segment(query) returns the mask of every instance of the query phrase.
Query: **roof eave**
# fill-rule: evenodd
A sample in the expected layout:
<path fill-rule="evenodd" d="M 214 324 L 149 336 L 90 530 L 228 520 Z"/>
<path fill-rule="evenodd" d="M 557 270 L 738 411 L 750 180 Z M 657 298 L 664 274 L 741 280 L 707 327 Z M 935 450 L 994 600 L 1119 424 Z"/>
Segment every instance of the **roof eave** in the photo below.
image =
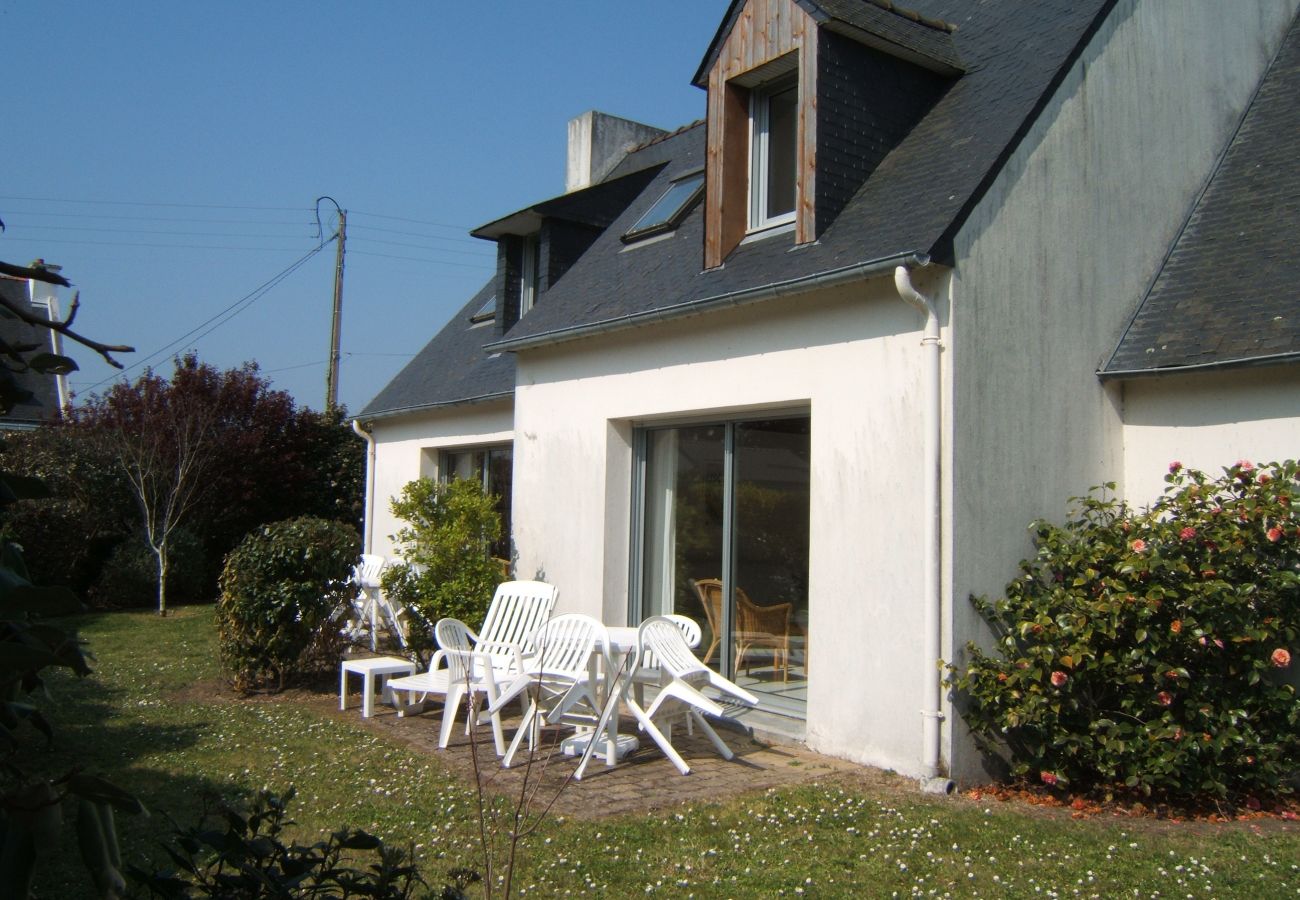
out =
<path fill-rule="evenodd" d="M 515 390 L 511 389 L 472 397 L 407 406 L 373 412 L 364 411 L 354 417 L 360 421 L 366 423 L 444 409 L 488 403 L 493 401 L 512 398 Z"/>
<path fill-rule="evenodd" d="M 719 309 L 751 304 L 781 297 L 788 297 L 892 272 L 898 265 L 925 266 L 930 264 L 929 254 L 912 250 L 840 268 L 784 281 L 771 283 L 604 320 L 556 329 L 538 334 L 506 339 L 485 345 L 484 350 L 512 352 L 563 343 L 588 337 L 632 329 L 654 323 L 690 317 Z"/>
<path fill-rule="evenodd" d="M 1102 381 L 1139 379 L 1182 374 L 1192 374 L 1229 369 L 1235 369 L 1294 364 L 1300 363 L 1300 351 L 1249 357 L 1242 357 L 1211 362 L 1183 365 L 1121 370 L 1098 370 L 1097 375 Z"/>

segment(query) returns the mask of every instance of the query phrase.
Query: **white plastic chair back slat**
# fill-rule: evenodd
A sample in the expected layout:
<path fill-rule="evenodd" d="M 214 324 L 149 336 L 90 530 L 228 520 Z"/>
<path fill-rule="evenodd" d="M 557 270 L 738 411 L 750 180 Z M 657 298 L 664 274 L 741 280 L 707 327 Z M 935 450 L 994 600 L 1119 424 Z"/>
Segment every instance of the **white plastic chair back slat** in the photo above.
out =
<path fill-rule="evenodd" d="M 659 617 L 674 623 L 682 633 L 688 647 L 692 650 L 699 647 L 702 637 L 702 632 L 698 622 L 686 616 L 674 614 Z M 658 663 L 653 652 L 641 647 L 639 658 L 639 670 L 658 670 Z"/>
<path fill-rule="evenodd" d="M 372 554 L 363 554 L 358 565 L 354 567 L 353 578 L 358 587 L 365 589 L 378 589 L 381 585 L 382 574 L 387 565 L 387 560 L 384 556 Z"/>
<path fill-rule="evenodd" d="M 463 623 L 453 618 L 445 618 L 438 621 L 435 626 L 435 637 L 440 648 L 446 652 L 444 656 L 447 664 L 447 676 L 449 684 L 470 683 L 473 679 L 470 653 L 474 650 L 469 631 Z"/>
<path fill-rule="evenodd" d="M 481 630 L 477 637 L 477 649 L 497 655 L 508 654 L 511 645 L 527 649 L 530 636 L 540 628 L 550 616 L 558 593 L 553 585 L 535 581 L 504 582 L 498 587 Z"/>
<path fill-rule="evenodd" d="M 530 745 L 535 741 L 540 723 L 594 724 L 601 717 L 600 686 L 593 678 L 592 657 L 598 648 L 609 648 L 609 639 L 605 626 L 591 617 L 579 614 L 568 614 L 551 618 L 533 636 L 531 642 L 538 654 L 526 661 L 524 673 L 515 677 L 499 696 L 488 712 L 495 713 L 521 695 L 528 694 L 528 709 L 503 760 L 503 766 L 509 767 L 524 737 L 529 735 Z"/>

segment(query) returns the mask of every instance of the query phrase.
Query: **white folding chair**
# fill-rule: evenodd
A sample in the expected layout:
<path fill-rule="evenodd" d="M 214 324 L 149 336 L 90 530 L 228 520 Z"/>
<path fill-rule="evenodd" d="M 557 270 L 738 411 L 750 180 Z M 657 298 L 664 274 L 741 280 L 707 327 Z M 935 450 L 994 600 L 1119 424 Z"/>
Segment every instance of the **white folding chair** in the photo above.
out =
<path fill-rule="evenodd" d="M 469 630 L 459 620 L 444 617 L 435 626 L 435 636 L 440 649 L 435 653 L 426 672 L 389 680 L 388 687 L 393 691 L 407 691 L 409 704 L 398 708 L 399 716 L 418 706 L 422 710 L 424 697 L 430 694 L 442 695 L 445 699 L 439 736 L 439 748 L 445 748 L 449 742 L 452 727 L 460 706 L 475 694 L 484 694 L 483 706 L 490 707 L 498 697 L 496 673 L 491 656 L 474 652 Z M 499 713 L 490 716 L 497 756 L 504 752 L 503 733 Z M 472 723 L 467 715 L 467 730 Z"/>
<path fill-rule="evenodd" d="M 705 733 L 721 756 L 729 761 L 734 754 L 704 717 L 703 713 L 721 717 L 724 711 L 718 703 L 704 694 L 703 690 L 709 687 L 749 705 L 757 704 L 758 698 L 703 665 L 694 655 L 678 623 L 662 615 L 644 620 L 638 630 L 636 669 L 644 658 L 656 661 L 661 680 L 659 691 L 649 706 L 645 707 L 624 688 L 622 698 L 642 729 L 649 735 L 682 774 L 689 774 L 690 768 L 671 743 L 671 727 L 678 721 L 692 722 Z M 627 684 L 635 683 L 635 672 Z M 611 701 L 616 714 L 617 701 Z M 608 705 L 602 719 L 610 713 Z"/>
<path fill-rule="evenodd" d="M 552 618 L 531 639 L 537 654 L 525 662 L 523 671 L 501 690 L 497 699 L 487 710 L 487 715 L 495 715 L 516 698 L 527 698 L 527 708 L 503 760 L 503 767 L 509 767 L 523 739 L 527 736 L 531 747 L 535 744 L 542 724 L 568 724 L 592 727 L 601 719 L 603 677 L 592 664 L 593 654 L 603 651 L 610 644 L 605 627 L 595 619 L 581 614 L 568 614 Z"/>

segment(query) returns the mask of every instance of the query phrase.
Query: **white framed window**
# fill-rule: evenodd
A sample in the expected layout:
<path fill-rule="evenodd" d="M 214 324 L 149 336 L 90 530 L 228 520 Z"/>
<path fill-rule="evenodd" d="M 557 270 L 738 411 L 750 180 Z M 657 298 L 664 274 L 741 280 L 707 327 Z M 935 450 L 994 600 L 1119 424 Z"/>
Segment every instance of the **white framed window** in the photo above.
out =
<path fill-rule="evenodd" d="M 519 314 L 521 318 L 529 312 L 536 304 L 539 282 L 539 241 L 537 235 L 530 235 L 524 238 L 522 245 L 520 280 L 520 301 Z"/>
<path fill-rule="evenodd" d="M 798 85 L 796 77 L 788 77 L 753 88 L 750 98 L 750 231 L 763 229 L 794 221 L 797 195 L 798 118 Z"/>

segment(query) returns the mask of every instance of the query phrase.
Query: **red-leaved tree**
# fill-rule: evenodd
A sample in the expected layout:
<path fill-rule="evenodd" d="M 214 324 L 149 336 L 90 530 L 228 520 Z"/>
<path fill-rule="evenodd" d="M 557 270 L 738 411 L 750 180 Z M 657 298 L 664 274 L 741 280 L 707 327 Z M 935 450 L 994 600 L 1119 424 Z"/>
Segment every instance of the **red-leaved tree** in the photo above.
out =
<path fill-rule="evenodd" d="M 125 475 L 138 508 L 143 535 L 157 560 L 159 614 L 167 614 L 166 587 L 170 549 L 178 529 L 202 517 L 208 530 L 229 531 L 245 519 L 250 507 L 270 502 L 261 488 L 267 484 L 268 468 L 281 469 L 299 424 L 294 402 L 286 392 L 273 390 L 252 363 L 222 372 L 190 355 L 178 358 L 170 381 L 148 369 L 134 384 L 119 384 L 71 411 L 71 425 L 110 454 Z"/>

